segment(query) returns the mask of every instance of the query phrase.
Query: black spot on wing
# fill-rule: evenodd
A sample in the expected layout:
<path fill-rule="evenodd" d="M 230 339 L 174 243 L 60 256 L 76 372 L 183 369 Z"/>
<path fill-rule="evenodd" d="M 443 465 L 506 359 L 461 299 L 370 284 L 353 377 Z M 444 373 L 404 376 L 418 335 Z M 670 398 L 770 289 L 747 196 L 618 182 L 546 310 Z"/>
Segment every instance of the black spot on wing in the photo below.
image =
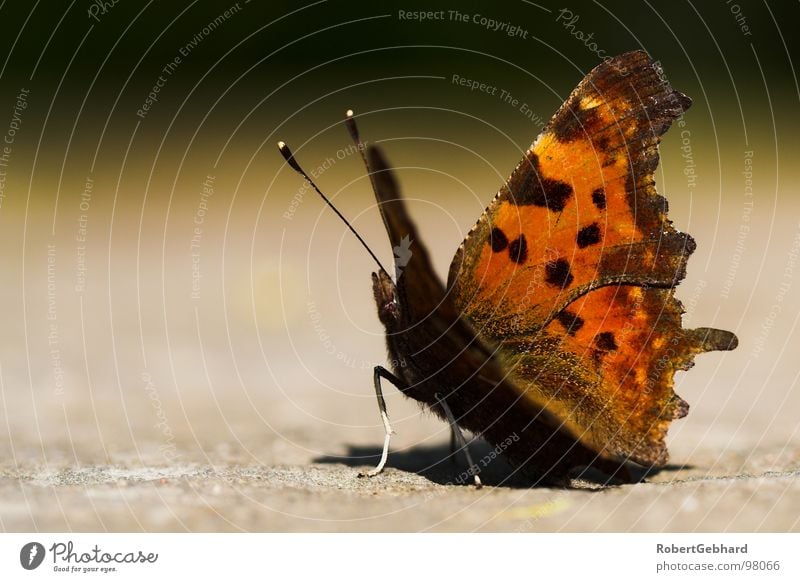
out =
<path fill-rule="evenodd" d="M 509 242 L 506 236 L 500 228 L 494 227 L 490 233 L 489 239 L 489 243 L 491 247 L 493 252 L 499 252 L 503 250 L 507 247 Z"/>
<path fill-rule="evenodd" d="M 594 204 L 597 208 L 602 210 L 606 208 L 606 197 L 605 192 L 603 188 L 596 188 L 592 193 L 592 200 Z"/>
<path fill-rule="evenodd" d="M 562 258 L 550 262 L 545 265 L 545 278 L 548 283 L 552 285 L 564 288 L 570 285 L 574 278 L 571 272 L 570 265 L 568 261 Z"/>
<path fill-rule="evenodd" d="M 518 206 L 525 205 L 533 205 L 546 208 L 554 212 L 562 212 L 573 192 L 571 185 L 561 181 L 542 177 L 539 167 L 538 156 L 532 152 L 524 170 L 524 174 L 517 191 L 512 185 L 510 201 Z"/>
<path fill-rule="evenodd" d="M 618 349 L 613 332 L 602 332 L 596 335 L 594 340 L 596 345 L 598 349 L 605 351 L 614 351 Z"/>
<path fill-rule="evenodd" d="M 565 207 L 567 202 L 572 194 L 572 187 L 567 183 L 555 180 L 545 178 L 541 179 L 535 175 L 530 175 L 527 184 L 526 192 L 531 204 L 541 207 L 545 207 L 554 212 L 561 212 Z"/>
<path fill-rule="evenodd" d="M 579 316 L 568 311 L 564 310 L 559 313 L 556 317 L 560 324 L 564 327 L 568 334 L 574 336 L 576 332 L 582 328 L 584 324 L 584 320 Z"/>
<path fill-rule="evenodd" d="M 511 260 L 519 264 L 524 262 L 527 257 L 527 242 L 524 234 L 520 234 L 519 238 L 516 239 L 509 244 L 509 256 Z"/>
<path fill-rule="evenodd" d="M 588 246 L 596 244 L 601 241 L 601 231 L 599 226 L 596 222 L 581 229 L 578 233 L 576 239 L 579 248 L 585 248 Z"/>

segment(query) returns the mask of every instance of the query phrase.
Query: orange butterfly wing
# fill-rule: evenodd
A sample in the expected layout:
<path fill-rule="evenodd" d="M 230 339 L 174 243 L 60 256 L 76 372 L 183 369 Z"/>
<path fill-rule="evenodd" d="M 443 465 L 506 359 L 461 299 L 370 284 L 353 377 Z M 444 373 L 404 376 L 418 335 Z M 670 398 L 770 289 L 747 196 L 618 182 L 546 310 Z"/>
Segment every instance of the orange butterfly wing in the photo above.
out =
<path fill-rule="evenodd" d="M 456 253 L 450 268 L 448 287 L 455 305 L 473 324 L 481 336 L 499 343 L 506 364 L 523 396 L 546 403 L 582 441 L 599 451 L 629 457 L 644 464 L 663 464 L 668 459 L 664 439 L 670 420 L 685 415 L 689 407 L 672 390 L 674 370 L 689 368 L 695 353 L 736 347 L 735 335 L 719 330 L 684 330 L 681 326 L 682 305 L 673 297 L 673 288 L 685 277 L 686 261 L 696 246 L 689 235 L 676 231 L 667 217 L 667 201 L 656 193 L 653 173 L 658 163 L 658 142 L 670 125 L 691 104 L 688 98 L 672 89 L 659 69 L 643 51 L 618 56 L 599 65 L 581 82 L 530 149 Z"/>

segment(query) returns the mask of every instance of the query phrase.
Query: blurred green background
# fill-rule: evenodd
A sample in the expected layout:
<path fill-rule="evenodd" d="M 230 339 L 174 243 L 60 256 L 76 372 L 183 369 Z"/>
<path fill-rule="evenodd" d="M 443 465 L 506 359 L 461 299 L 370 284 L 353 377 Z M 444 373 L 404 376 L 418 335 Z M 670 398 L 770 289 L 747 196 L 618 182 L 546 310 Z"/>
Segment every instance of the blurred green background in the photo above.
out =
<path fill-rule="evenodd" d="M 737 352 L 703 356 L 694 371 L 678 376 L 678 392 L 692 404 L 692 413 L 672 429 L 673 456 L 688 459 L 697 444 L 749 454 L 796 439 L 798 318 L 800 206 L 798 51 L 796 2 L 493 2 L 427 3 L 163 1 L 82 2 L 5 2 L 0 8 L 0 133 L 15 132 L 6 152 L 0 214 L 3 325 L 0 329 L 0 375 L 7 437 L 0 437 L 0 452 L 41 462 L 94 462 L 132 451 L 150 463 L 171 462 L 170 450 L 208 452 L 224 443 L 263 463 L 288 463 L 315 455 L 347 455 L 348 443 L 379 444 L 382 434 L 370 387 L 372 365 L 385 363 L 381 329 L 372 306 L 369 258 L 276 153 L 275 142 L 283 138 L 309 169 L 325 165 L 318 182 L 388 264 L 392 257 L 359 159 L 352 152 L 341 120 L 347 107 L 357 110 L 364 139 L 384 144 L 443 277 L 458 244 L 552 113 L 601 56 L 642 48 L 661 63 L 673 86 L 693 98 L 683 133 L 674 127 L 662 144 L 657 188 L 670 199 L 672 220 L 699 243 L 678 295 L 687 306 L 686 324 L 734 329 L 741 341 Z M 393 392 L 388 395 L 401 449 L 447 438 L 443 427 Z M 453 83 L 454 74 L 512 94 L 520 105 Z M 444 19 L 419 22 L 399 15 L 420 10 L 443 10 Z M 481 24 L 481 16 L 502 24 L 496 32 Z M 451 9 L 467 15 L 467 22 L 449 18 Z"/>

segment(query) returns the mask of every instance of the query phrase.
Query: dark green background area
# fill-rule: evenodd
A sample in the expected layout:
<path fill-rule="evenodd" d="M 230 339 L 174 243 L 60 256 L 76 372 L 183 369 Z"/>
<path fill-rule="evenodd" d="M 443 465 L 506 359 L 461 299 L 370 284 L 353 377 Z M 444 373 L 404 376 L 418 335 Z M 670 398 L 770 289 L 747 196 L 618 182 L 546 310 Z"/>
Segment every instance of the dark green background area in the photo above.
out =
<path fill-rule="evenodd" d="M 225 69 L 241 72 L 269 54 L 277 51 L 263 66 L 292 72 L 358 51 L 390 46 L 437 45 L 481 51 L 542 71 L 556 73 L 564 68 L 558 53 L 585 68 L 596 63 L 579 42 L 572 42 L 554 21 L 559 10 L 566 7 L 581 18 L 575 26 L 593 37 L 610 55 L 639 47 L 678 63 L 690 59 L 702 75 L 727 80 L 726 61 L 734 77 L 753 62 L 752 42 L 771 82 L 783 77 L 792 84 L 787 56 L 797 49 L 792 28 L 799 14 L 796 2 L 714 1 L 688 2 L 612 2 L 528 3 L 523 1 L 471 2 L 251 2 L 240 1 L 241 17 L 231 19 L 199 48 L 185 67 L 186 74 L 200 72 L 229 50 L 234 50 L 225 60 Z M 28 2 L 4 3 L 2 54 L 12 53 L 3 75 L 24 77 L 30 74 L 47 44 L 37 71 L 44 75 L 61 74 L 72 59 L 71 74 L 93 74 L 108 56 L 106 71 L 98 77 L 100 84 L 117 87 L 121 71 L 129 71 L 144 56 L 140 69 L 156 68 L 173 55 L 177 47 L 234 3 L 215 1 L 177 2 L 160 1 L 136 2 L 121 0 L 95 21 L 86 14 L 93 2 L 84 0 L 77 2 L 37 2 L 34 10 Z M 501 33 L 481 30 L 479 26 L 446 20 L 421 23 L 397 21 L 398 10 L 455 10 L 513 23 L 529 31 L 530 44 L 511 42 Z M 439 64 L 445 66 L 464 61 L 445 51 L 418 52 L 403 50 L 393 54 L 390 63 L 378 52 L 346 63 L 353 68 L 380 65 L 386 68 Z M 730 9 L 737 4 L 753 35 L 743 36 Z M 338 70 L 320 70 L 320 77 L 333 76 Z M 258 68 L 247 81 L 258 85 Z M 381 14 L 391 14 L 393 18 L 375 19 Z"/>
<path fill-rule="evenodd" d="M 567 8 L 580 17 L 574 28 L 591 35 L 608 56 L 641 47 L 661 62 L 673 85 L 694 98 L 696 120 L 713 118 L 737 133 L 737 140 L 773 133 L 772 123 L 786 131 L 780 137 L 796 145 L 798 84 L 790 59 L 798 54 L 794 25 L 800 15 L 796 2 L 737 2 L 753 35 L 744 36 L 731 10 L 732 2 L 605 2 L 539 3 L 540 7 L 520 0 L 503 2 L 413 3 L 321 2 L 307 5 L 285 2 L 239 2 L 240 10 L 201 42 L 172 74 L 140 130 L 140 138 L 158 138 L 171 123 L 167 146 L 186 146 L 186 134 L 202 123 L 209 131 L 206 144 L 213 150 L 247 117 L 242 127 L 246 136 L 263 135 L 301 107 L 304 113 L 291 121 L 316 134 L 349 105 L 364 110 L 407 106 L 454 107 L 497 122 L 512 113 L 500 102 L 443 82 L 417 77 L 460 75 L 498 86 L 531 103 L 538 116 L 546 119 L 583 75 L 600 59 L 555 19 L 560 8 Z M 19 87 L 30 87 L 33 112 L 26 121 L 26 131 L 47 120 L 44 142 L 51 149 L 95 146 L 104 128 L 112 149 L 118 139 L 125 143 L 138 120 L 135 115 L 163 69 L 200 30 L 234 3 L 215 1 L 145 3 L 121 0 L 95 21 L 86 13 L 94 3 L 83 0 L 72 4 L 7 2 L 0 11 L 3 27 L 0 54 L 4 55 L 0 112 L 8 112 Z M 398 10 L 459 10 L 507 22 L 528 30 L 528 39 L 512 38 L 472 23 L 399 21 Z M 65 141 L 78 117 L 80 129 L 69 144 Z M 445 115 L 441 127 L 458 121 Z"/>

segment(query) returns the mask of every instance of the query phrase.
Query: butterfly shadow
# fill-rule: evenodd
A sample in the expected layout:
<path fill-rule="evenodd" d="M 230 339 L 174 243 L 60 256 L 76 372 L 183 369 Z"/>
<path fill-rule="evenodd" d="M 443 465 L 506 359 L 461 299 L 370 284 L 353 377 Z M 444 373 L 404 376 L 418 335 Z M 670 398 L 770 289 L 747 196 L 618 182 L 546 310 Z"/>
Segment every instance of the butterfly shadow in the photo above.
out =
<path fill-rule="evenodd" d="M 654 476 L 659 475 L 664 477 L 669 476 L 674 476 L 674 474 L 685 471 L 689 471 L 697 468 L 697 466 L 689 463 L 677 464 L 679 463 L 669 463 L 659 467 L 644 467 L 641 469 L 643 472 L 643 479 L 647 479 Z"/>
<path fill-rule="evenodd" d="M 386 467 L 419 475 L 434 483 L 442 485 L 472 485 L 473 481 L 467 461 L 461 451 L 452 452 L 448 443 L 429 446 L 418 445 L 404 450 L 395 450 L 390 452 Z M 502 456 L 497 454 L 489 443 L 481 439 L 475 439 L 468 444 L 470 452 L 479 469 L 479 475 L 482 483 L 489 486 L 513 488 L 531 488 L 531 482 L 510 466 Z M 364 470 L 376 465 L 381 456 L 382 451 L 381 447 L 348 445 L 347 453 L 342 456 L 322 456 L 314 459 L 315 463 L 332 464 L 340 464 Z"/>
<path fill-rule="evenodd" d="M 453 453 L 447 443 L 429 446 L 415 446 L 408 449 L 390 452 L 387 468 L 419 475 L 434 483 L 442 485 L 472 485 L 473 481 L 466 460 L 460 451 Z M 480 439 L 476 439 L 469 443 L 470 452 L 478 466 L 480 478 L 483 484 L 490 486 L 521 489 L 535 487 L 527 477 L 512 468 L 503 457 L 496 454 L 490 444 Z M 347 453 L 341 456 L 327 455 L 315 458 L 313 462 L 324 464 L 340 464 L 366 471 L 376 465 L 381 456 L 381 447 L 348 445 Z M 617 484 L 602 472 L 589 468 L 580 471 L 572 477 L 576 480 L 570 488 L 587 489 L 603 489 Z M 664 473 L 672 473 L 694 468 L 690 465 L 670 464 L 660 467 L 644 467 L 628 463 L 634 481 L 642 482 L 653 476 Z"/>

